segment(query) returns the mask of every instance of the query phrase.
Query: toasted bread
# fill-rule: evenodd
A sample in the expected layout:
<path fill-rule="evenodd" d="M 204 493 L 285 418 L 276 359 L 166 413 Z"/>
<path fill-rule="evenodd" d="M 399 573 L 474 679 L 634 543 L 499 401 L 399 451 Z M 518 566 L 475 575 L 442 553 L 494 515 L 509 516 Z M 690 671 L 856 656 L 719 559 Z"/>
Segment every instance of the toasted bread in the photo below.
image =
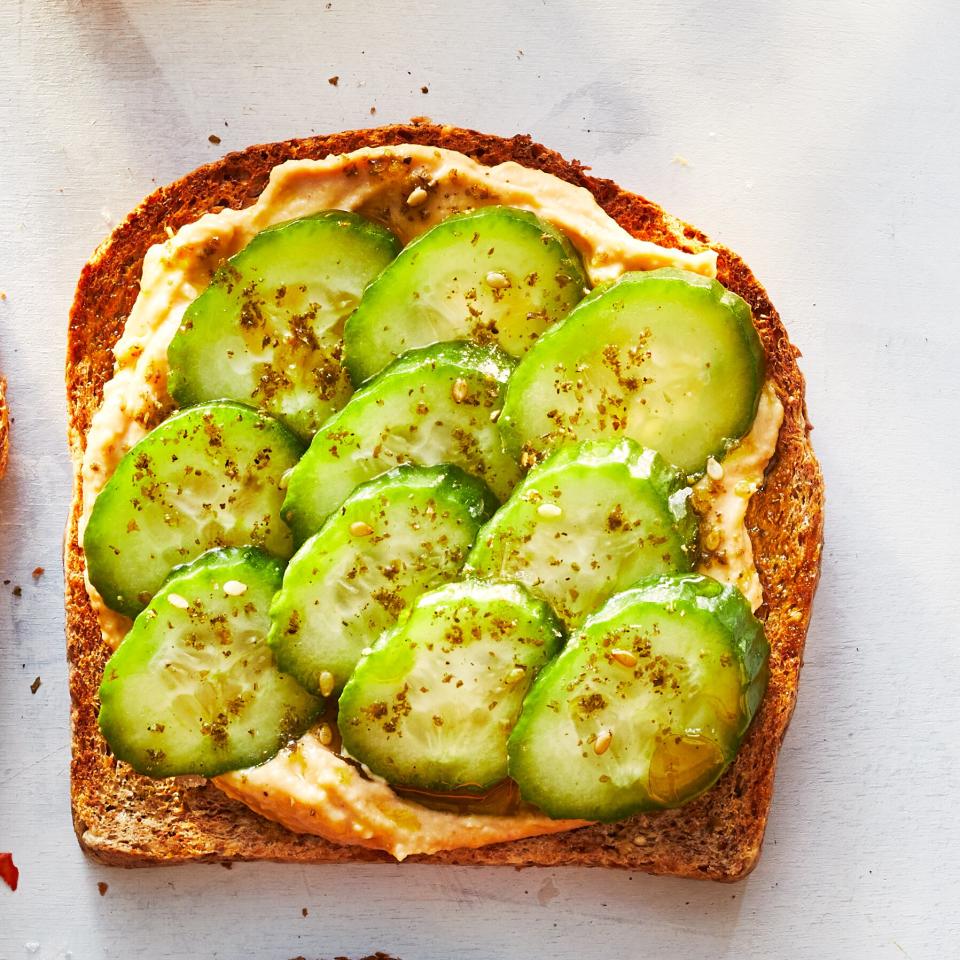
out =
<path fill-rule="evenodd" d="M 96 251 L 82 271 L 70 318 L 66 373 L 70 445 L 76 481 L 65 547 L 67 632 L 73 728 L 72 797 L 75 829 L 84 849 L 99 862 L 129 866 L 201 860 L 270 860 L 302 862 L 389 861 L 388 855 L 291 832 L 260 817 L 210 784 L 190 788 L 172 780 L 148 780 L 112 758 L 97 728 L 97 690 L 108 653 L 85 590 L 77 526 L 82 507 L 79 471 L 87 432 L 113 368 L 112 350 L 136 297 L 145 251 L 175 229 L 209 211 L 250 205 L 263 190 L 272 167 L 291 158 L 318 158 L 362 148 L 412 142 L 458 150 L 490 166 L 510 159 L 589 189 L 606 212 L 632 234 L 669 247 L 718 251 L 720 281 L 748 301 L 766 352 L 768 372 L 785 407 L 785 419 L 764 487 L 751 499 L 747 520 L 766 601 L 761 609 L 772 650 L 770 682 L 763 704 L 734 763 L 713 789 L 683 808 L 548 836 L 409 859 L 436 863 L 612 866 L 654 873 L 730 881 L 746 876 L 758 858 L 771 801 L 776 760 L 795 703 L 805 637 L 820 566 L 823 519 L 823 483 L 810 443 L 798 355 L 764 289 L 739 257 L 645 199 L 588 174 L 585 168 L 522 136 L 506 139 L 461 129 L 418 122 L 250 147 L 203 167 L 147 197 Z"/>
<path fill-rule="evenodd" d="M 0 376 L 0 479 L 5 475 L 8 463 L 10 442 L 9 429 L 9 412 L 6 397 L 6 380 Z"/>

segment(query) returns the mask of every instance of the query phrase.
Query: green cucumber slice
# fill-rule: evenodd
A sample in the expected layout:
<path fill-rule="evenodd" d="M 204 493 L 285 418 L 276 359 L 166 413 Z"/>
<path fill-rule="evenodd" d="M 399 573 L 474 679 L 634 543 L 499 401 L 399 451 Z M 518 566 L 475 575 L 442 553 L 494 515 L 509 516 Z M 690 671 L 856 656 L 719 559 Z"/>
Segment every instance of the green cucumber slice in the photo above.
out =
<path fill-rule="evenodd" d="M 567 626 L 575 625 L 613 594 L 650 575 L 693 569 L 697 523 L 690 501 L 691 492 L 681 474 L 654 451 L 643 448 L 629 440 L 600 440 L 564 447 L 530 471 L 505 504 L 479 534 L 467 561 L 467 574 L 483 578 L 520 580 L 535 594 L 548 602 Z"/>
<path fill-rule="evenodd" d="M 282 588 L 272 603 L 270 641 L 281 669 L 295 676 L 310 691 L 327 696 L 340 689 L 352 673 L 363 649 L 373 645 L 383 631 L 394 624 L 402 609 L 426 589 L 456 578 L 479 528 L 495 509 L 496 501 L 482 482 L 451 465 L 427 467 L 402 466 L 360 486 L 295 555 L 286 569 Z"/>
<path fill-rule="evenodd" d="M 464 790 L 482 792 L 506 777 L 507 769 L 506 739 L 521 709 L 523 698 L 540 668 L 560 649 L 563 633 L 549 608 L 518 584 L 466 582 L 447 585 L 422 596 L 359 664 L 340 697 L 338 724 L 346 751 L 392 784 L 428 790 Z"/>
<path fill-rule="evenodd" d="M 296 464 L 303 450 L 300 441 L 278 421 L 239 403 L 223 401 L 200 405 L 174 414 L 143 438 L 126 454 L 94 503 L 83 541 L 89 579 L 111 609 L 132 617 L 142 610 L 174 566 L 187 562 L 212 547 L 251 544 L 286 559 L 294 550 L 291 533 L 280 517 L 284 474 Z"/>
<path fill-rule="evenodd" d="M 461 343 L 432 345 L 403 355 L 359 392 L 325 424 L 290 477 L 283 513 L 300 543 L 316 531 L 358 484 L 403 463 L 430 465 L 449 462 L 482 479 L 502 501 L 521 475 L 515 461 L 504 452 L 493 418 L 500 412 L 501 390 L 512 368 L 511 360 L 494 348 Z"/>
<path fill-rule="evenodd" d="M 509 770 L 524 798 L 552 817 L 615 821 L 640 811 L 681 806 L 710 787 L 730 763 L 761 701 L 767 682 L 769 648 L 762 629 L 741 592 L 704 576 L 689 574 L 653 578 L 613 597 L 574 634 L 562 654 L 543 671 L 529 694 L 509 742 Z"/>
<path fill-rule="evenodd" d="M 668 268 L 642 273 L 629 273 L 585 298 L 564 321 L 545 333 L 518 365 L 507 390 L 499 424 L 508 450 L 530 462 L 555 445 L 598 436 L 629 437 L 654 450 L 689 474 L 702 471 L 709 456 L 721 457 L 729 445 L 747 433 L 755 417 L 764 376 L 764 353 L 745 301 L 713 280 L 678 269 Z"/>
<path fill-rule="evenodd" d="M 189 307 L 168 349 L 170 394 L 183 407 L 209 400 L 231 398 L 263 409 L 276 416 L 307 441 L 325 419 L 344 404 L 352 391 L 342 363 L 344 321 L 360 300 L 363 290 L 397 254 L 400 244 L 388 230 L 356 214 L 331 210 L 265 229 L 217 270 L 209 286 Z"/>
<path fill-rule="evenodd" d="M 250 547 L 208 551 L 189 565 L 176 569 L 141 614 L 106 666 L 100 692 L 99 725 L 114 755 L 141 773 L 156 778 L 192 774 L 207 777 L 261 763 L 302 734 L 318 714 L 322 703 L 277 669 L 266 639 L 269 603 L 282 578 L 283 562 Z"/>
<path fill-rule="evenodd" d="M 482 344 L 496 343 L 510 356 L 521 357 L 546 328 L 566 315 L 581 298 L 588 283 L 579 256 L 572 244 L 555 227 L 526 210 L 502 206 L 490 206 L 450 217 L 413 240 L 365 291 L 358 307 L 345 325 L 344 342 L 346 361 L 353 382 L 358 385 L 377 373 L 397 356 L 409 350 L 441 341 L 470 340 Z"/>

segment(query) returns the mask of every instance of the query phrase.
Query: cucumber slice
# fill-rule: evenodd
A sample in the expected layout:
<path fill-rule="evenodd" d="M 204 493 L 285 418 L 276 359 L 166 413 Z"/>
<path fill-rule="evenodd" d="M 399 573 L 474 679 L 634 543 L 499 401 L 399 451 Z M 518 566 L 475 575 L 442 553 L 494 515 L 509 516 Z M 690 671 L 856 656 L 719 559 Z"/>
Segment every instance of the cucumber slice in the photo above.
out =
<path fill-rule="evenodd" d="M 690 505 L 691 492 L 680 473 L 657 454 L 628 440 L 599 440 L 561 448 L 544 463 L 532 469 L 501 508 L 479 534 L 467 561 L 467 575 L 489 578 L 520 580 L 536 595 L 549 602 L 567 626 L 575 625 L 613 594 L 652 574 L 691 570 L 695 559 L 696 516 Z"/>
<path fill-rule="evenodd" d="M 279 672 L 266 639 L 269 601 L 281 582 L 284 562 L 250 547 L 208 551 L 189 565 L 176 569 L 135 622 L 133 628 L 106 665 L 100 692 L 99 725 L 113 753 L 143 774 L 156 778 L 189 774 L 211 776 L 261 763 L 276 754 L 284 745 L 299 737 L 319 713 L 322 703 L 303 690 L 294 679 Z"/>
<path fill-rule="evenodd" d="M 303 448 L 299 440 L 277 421 L 242 404 L 222 400 L 175 413 L 128 451 L 94 503 L 83 541 L 89 579 L 109 607 L 132 618 L 141 611 L 175 565 L 185 563 L 212 547 L 251 544 L 284 558 L 293 554 L 292 534 L 280 518 L 284 474 L 296 464 Z"/>
<path fill-rule="evenodd" d="M 408 352 L 352 397 L 348 404 L 325 424 L 290 477 L 283 513 L 300 543 L 317 530 L 358 484 L 402 463 L 429 465 L 451 462 L 485 481 L 499 499 L 504 500 L 521 475 L 516 462 L 504 452 L 498 431 L 491 419 L 499 413 L 502 387 L 511 372 L 511 361 L 495 348 L 450 342 Z"/>
<path fill-rule="evenodd" d="M 412 241 L 367 289 L 357 309 L 346 323 L 343 346 L 352 381 L 357 385 L 380 371 L 395 357 L 414 348 L 441 341 L 468 340 L 483 344 L 496 343 L 512 357 L 521 357 L 548 326 L 566 315 L 583 295 L 587 280 L 577 251 L 555 227 L 529 212 L 511 207 L 491 206 L 448 218 Z"/>
<path fill-rule="evenodd" d="M 680 806 L 709 788 L 732 760 L 762 698 L 767 683 L 769 644 L 740 591 L 704 576 L 689 574 L 653 578 L 611 598 L 570 640 L 562 654 L 544 670 L 531 691 L 509 741 L 510 773 L 519 785 L 522 797 L 553 817 L 614 821 L 640 811 Z"/>
<path fill-rule="evenodd" d="M 207 289 L 190 305 L 168 349 L 170 393 L 182 407 L 217 398 L 234 399 L 268 410 L 307 441 L 326 418 L 345 403 L 352 390 L 342 363 L 342 334 L 344 321 L 358 303 L 365 287 L 396 255 L 400 246 L 390 231 L 355 214 L 334 210 L 295 220 L 261 231 L 247 246 L 218 269 Z"/>
<path fill-rule="evenodd" d="M 729 445 L 747 433 L 755 417 L 764 376 L 764 354 L 746 302 L 713 280 L 675 268 L 628 274 L 584 299 L 568 318 L 543 335 L 518 366 L 509 384 L 499 425 L 509 451 L 529 461 L 557 444 L 600 436 L 627 436 L 654 450 L 689 474 L 701 471 L 710 455 L 721 457 Z"/>
<path fill-rule="evenodd" d="M 560 649 L 563 633 L 548 606 L 517 584 L 466 582 L 447 585 L 422 596 L 359 664 L 340 697 L 338 722 L 344 746 L 350 755 L 393 784 L 429 790 L 482 792 L 507 776 L 506 739 L 521 709 L 523 698 L 540 668 Z"/>
<path fill-rule="evenodd" d="M 456 578 L 479 528 L 497 506 L 486 485 L 452 465 L 425 467 L 402 466 L 360 486 L 295 555 L 286 570 L 283 587 L 272 602 L 270 641 L 281 669 L 295 676 L 309 691 L 326 695 L 341 688 L 353 671 L 363 649 L 374 644 L 382 632 L 395 622 L 402 609 L 427 588 Z"/>

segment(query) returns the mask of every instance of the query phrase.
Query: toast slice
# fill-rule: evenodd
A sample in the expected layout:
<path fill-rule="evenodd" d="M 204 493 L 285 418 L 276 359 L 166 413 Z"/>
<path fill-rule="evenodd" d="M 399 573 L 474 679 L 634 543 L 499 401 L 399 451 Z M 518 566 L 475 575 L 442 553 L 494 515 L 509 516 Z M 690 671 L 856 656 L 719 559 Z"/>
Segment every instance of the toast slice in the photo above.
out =
<path fill-rule="evenodd" d="M 294 833 L 260 817 L 213 786 L 145 779 L 111 757 L 97 727 L 97 691 L 108 652 L 86 594 L 77 531 L 81 492 L 79 470 L 89 426 L 113 369 L 113 349 L 136 297 L 146 249 L 208 211 L 250 205 L 262 191 L 273 166 L 293 158 L 317 158 L 369 147 L 411 142 L 457 150 L 489 165 L 512 160 L 589 189 L 606 212 L 634 235 L 666 246 L 694 250 L 712 247 L 719 255 L 719 280 L 749 302 L 767 356 L 768 372 L 785 407 L 785 418 L 764 488 L 751 499 L 747 520 L 766 601 L 761 609 L 772 650 L 770 683 L 763 703 L 734 763 L 714 788 L 682 809 L 632 817 L 620 823 L 590 826 L 561 834 L 409 859 L 436 863 L 612 866 L 653 873 L 731 881 L 745 876 L 757 862 L 772 797 L 776 758 L 795 703 L 805 637 L 820 566 L 823 520 L 823 482 L 810 442 L 798 355 L 763 288 L 740 257 L 644 198 L 588 174 L 587 169 L 524 137 L 502 138 L 424 121 L 251 147 L 203 167 L 150 195 L 99 248 L 82 271 L 70 318 L 66 373 L 70 447 L 75 469 L 74 496 L 65 542 L 66 624 L 72 703 L 73 756 L 71 784 L 74 825 L 82 847 L 98 862 L 128 866 L 196 861 L 265 859 L 302 862 L 391 861 L 388 855 Z"/>

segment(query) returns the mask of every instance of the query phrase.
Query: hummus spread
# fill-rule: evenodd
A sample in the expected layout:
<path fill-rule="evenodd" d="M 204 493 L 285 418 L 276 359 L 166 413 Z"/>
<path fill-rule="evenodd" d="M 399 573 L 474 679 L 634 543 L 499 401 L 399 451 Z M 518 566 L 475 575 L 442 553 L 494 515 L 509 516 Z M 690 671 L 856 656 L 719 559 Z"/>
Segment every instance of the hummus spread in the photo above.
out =
<path fill-rule="evenodd" d="M 296 832 L 318 834 L 331 841 L 386 851 L 400 861 L 411 854 L 428 854 L 458 848 L 471 848 L 539 835 L 562 832 L 586 825 L 585 821 L 551 819 L 542 814 L 518 812 L 508 816 L 465 814 L 438 811 L 398 796 L 384 780 L 365 777 L 359 769 L 321 743 L 317 732 L 311 731 L 264 765 L 215 777 L 213 782 L 223 791 L 262 815 Z"/>
<path fill-rule="evenodd" d="M 738 587 L 756 611 L 763 601 L 762 587 L 753 558 L 752 545 L 745 521 L 749 500 L 762 484 L 766 468 L 775 451 L 785 410 L 771 383 L 767 380 L 762 390 L 757 414 L 751 432 L 728 452 L 721 462 L 709 461 L 707 473 L 694 485 L 693 504 L 700 516 L 700 543 L 703 554 L 696 570 L 724 583 Z"/>
<path fill-rule="evenodd" d="M 79 530 L 81 541 L 94 500 L 126 452 L 173 408 L 167 392 L 167 348 L 189 304 L 205 289 L 217 267 L 268 226 L 328 209 L 352 210 L 385 224 L 405 243 L 453 213 L 491 204 L 511 205 L 536 213 L 564 232 L 580 252 L 591 284 L 612 280 L 624 272 L 674 266 L 715 277 L 716 253 L 708 249 L 693 253 L 665 248 L 631 236 L 603 211 L 589 191 L 510 161 L 489 168 L 457 152 L 416 145 L 399 145 L 313 160 L 292 160 L 273 169 L 266 189 L 251 207 L 205 215 L 150 249 L 145 257 L 140 292 L 114 351 L 116 368 L 90 427 L 81 472 L 83 510 Z M 530 812 L 501 816 L 443 813 L 399 797 L 387 784 L 366 777 L 311 733 L 260 767 L 221 776 L 214 781 L 224 792 L 293 830 L 318 834 L 335 841 L 387 850 L 399 859 L 411 854 L 482 845 L 572 829 L 580 821 L 556 821 Z M 707 519 L 709 544 L 700 570 L 741 588 L 756 608 L 763 600 L 744 518 L 749 498 L 762 482 L 764 469 L 775 447 L 783 410 L 770 383 L 766 384 L 754 429 L 698 484 L 699 510 Z M 131 625 L 129 620 L 109 610 L 88 580 L 87 588 L 106 642 L 115 649 Z"/>

